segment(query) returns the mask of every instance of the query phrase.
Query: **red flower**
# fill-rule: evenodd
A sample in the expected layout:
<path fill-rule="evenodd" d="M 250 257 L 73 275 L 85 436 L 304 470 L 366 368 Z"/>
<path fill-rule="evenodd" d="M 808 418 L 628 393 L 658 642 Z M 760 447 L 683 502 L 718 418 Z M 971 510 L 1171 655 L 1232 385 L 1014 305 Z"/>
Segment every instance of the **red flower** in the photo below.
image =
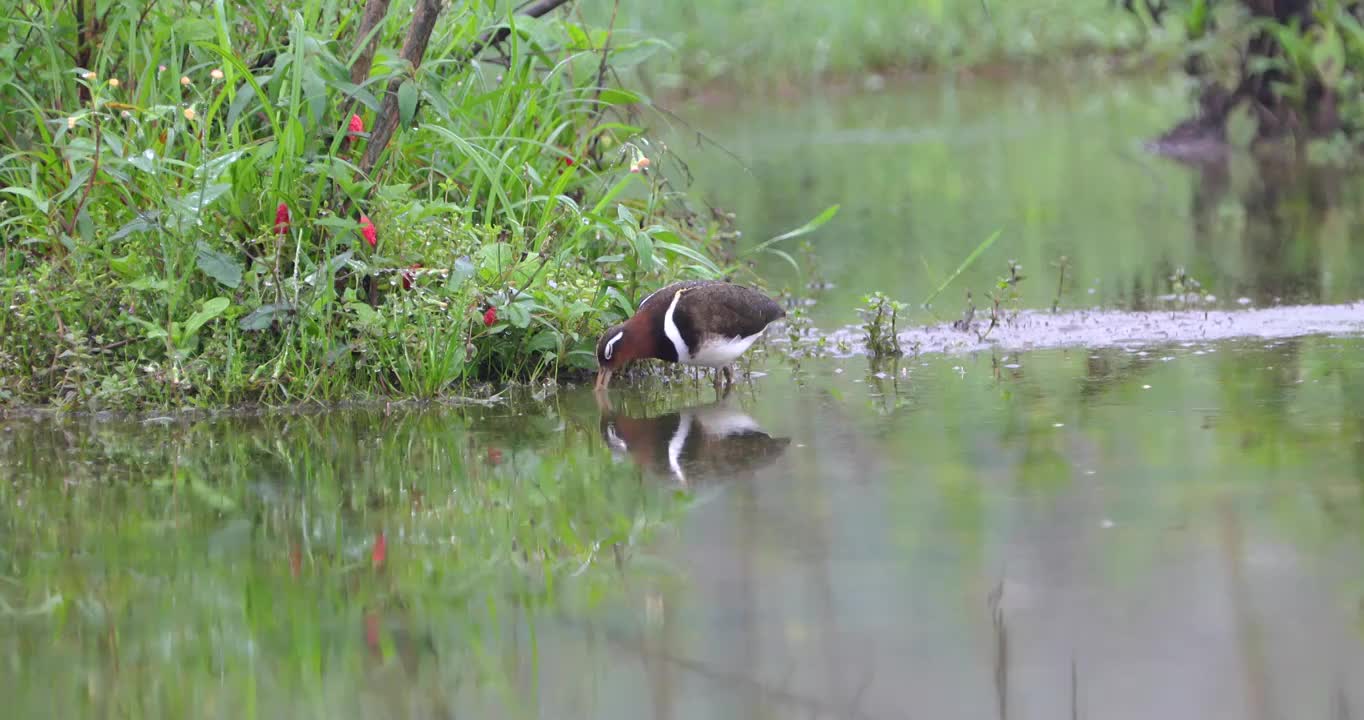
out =
<path fill-rule="evenodd" d="M 289 234 L 291 219 L 290 212 L 286 204 L 282 202 L 278 205 L 275 217 L 275 230 L 277 234 L 282 235 Z"/>
<path fill-rule="evenodd" d="M 368 216 L 362 213 L 360 218 L 361 232 L 364 238 L 372 248 L 377 247 L 377 231 L 373 224 Z"/>
<path fill-rule="evenodd" d="M 563 159 L 564 164 L 571 167 L 576 163 L 573 158 L 569 156 L 565 156 Z"/>
<path fill-rule="evenodd" d="M 421 263 L 414 263 L 409 266 L 409 271 L 402 272 L 402 286 L 404 290 L 410 290 L 415 279 L 415 274 L 410 271 L 422 268 Z"/>
<path fill-rule="evenodd" d="M 382 567 L 386 559 L 386 536 L 381 530 L 376 536 L 371 555 L 372 565 L 375 569 Z"/>
<path fill-rule="evenodd" d="M 497 320 L 497 312 L 495 307 L 490 307 L 483 313 L 483 319 L 485 326 L 492 326 Z"/>
<path fill-rule="evenodd" d="M 348 140 L 356 140 L 360 138 L 359 133 L 363 133 L 365 129 L 362 118 L 357 114 L 353 114 L 350 119 L 348 125 L 349 132 L 348 135 Z"/>

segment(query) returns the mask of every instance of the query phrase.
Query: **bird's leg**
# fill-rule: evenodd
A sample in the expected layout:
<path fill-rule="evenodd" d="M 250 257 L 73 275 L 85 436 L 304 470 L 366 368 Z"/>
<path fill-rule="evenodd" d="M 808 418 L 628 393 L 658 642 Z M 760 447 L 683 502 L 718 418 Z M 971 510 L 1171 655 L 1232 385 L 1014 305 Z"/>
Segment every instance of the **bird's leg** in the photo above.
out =
<path fill-rule="evenodd" d="M 725 380 L 726 387 L 732 386 L 733 382 L 733 366 L 728 365 L 723 368 L 723 372 Z"/>
<path fill-rule="evenodd" d="M 722 380 L 722 374 L 720 369 L 716 369 L 714 373 L 713 380 L 713 385 L 714 389 L 718 392 L 721 388 Z"/>

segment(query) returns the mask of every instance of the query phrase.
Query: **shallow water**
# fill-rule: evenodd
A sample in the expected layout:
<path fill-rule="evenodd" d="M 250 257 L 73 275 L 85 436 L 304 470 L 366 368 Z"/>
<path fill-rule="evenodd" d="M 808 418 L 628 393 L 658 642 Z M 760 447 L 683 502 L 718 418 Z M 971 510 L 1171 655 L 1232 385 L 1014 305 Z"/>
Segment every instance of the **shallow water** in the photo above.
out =
<path fill-rule="evenodd" d="M 473 713 L 512 717 L 1058 717 L 1070 712 L 1107 717 L 1328 717 L 1339 708 L 1364 708 L 1364 410 L 1364 339 L 1320 338 L 925 357 L 873 368 L 865 359 L 756 360 L 767 371 L 716 406 L 709 386 L 619 388 L 606 412 L 584 391 L 488 408 L 417 408 L 134 423 L 8 421 L 0 431 L 3 512 L 1 690 L 22 716 L 439 717 Z"/>
<path fill-rule="evenodd" d="M 1110 82 L 1069 88 L 930 87 L 745 115 L 709 114 L 715 134 L 746 145 L 758 175 L 736 175 L 704 157 L 694 168 L 701 182 L 725 189 L 751 237 L 775 234 L 824 201 L 844 202 L 839 221 L 811 242 L 824 283 L 810 315 L 840 350 L 791 357 L 781 341 L 751 354 L 752 378 L 719 403 L 706 382 L 622 376 L 605 409 L 585 390 L 530 389 L 491 405 L 389 406 L 256 415 L 0 420 L 0 693 L 16 717 L 510 717 L 1187 718 L 1354 717 L 1364 709 L 1364 347 L 1352 306 L 1364 284 L 1354 210 L 1312 200 L 1311 183 L 1294 185 L 1269 225 L 1234 210 L 1243 180 L 1234 166 L 1210 224 L 1181 209 L 1206 190 L 1195 172 L 1138 154 L 1132 146 L 1179 114 L 1179 93 L 1160 85 Z M 859 339 L 842 331 L 860 294 L 876 289 L 918 301 L 974 244 L 1007 223 L 998 245 L 938 301 L 942 320 L 959 314 L 960 290 L 988 288 L 1009 256 L 1039 270 L 1061 252 L 1075 263 L 1059 316 L 1029 311 L 990 334 L 907 331 L 926 353 L 879 365 L 853 353 Z M 1162 301 L 1161 273 L 1185 264 L 1215 299 Z M 1044 272 L 1020 285 L 1019 307 L 1047 308 L 1055 295 Z M 1113 316 L 1086 310 L 1091 304 L 1160 311 Z M 1335 304 L 1319 310 L 1273 308 L 1276 299 Z M 779 261 L 766 257 L 759 268 L 785 282 Z"/>
<path fill-rule="evenodd" d="M 1364 178 L 1335 171 L 1251 161 L 1244 153 L 1232 153 L 1224 162 L 1191 168 L 1145 152 L 1142 146 L 1187 114 L 1187 93 L 1180 82 L 1077 74 L 1044 83 L 926 77 L 893 91 L 813 98 L 799 104 L 742 106 L 737 112 L 701 107 L 677 110 L 691 126 L 676 122 L 672 145 L 689 160 L 695 186 L 718 208 L 736 213 L 744 247 L 797 227 L 831 204 L 841 204 L 841 212 L 802 250 L 795 240 L 776 245 L 814 270 L 797 275 L 782 258 L 758 256 L 760 270 L 771 285 L 798 290 L 809 282 L 834 286 L 818 293 L 810 316 L 822 327 L 850 323 L 863 295 L 875 290 L 912 305 L 916 322 L 954 319 L 963 311 L 967 289 L 982 308 L 1012 259 L 1022 267 L 1015 303 L 1022 307 L 1155 309 L 1166 306 L 1178 268 L 1198 283 L 1211 308 L 1263 307 L 1283 303 L 1337 304 L 1364 299 Z M 999 240 L 934 300 L 933 314 L 916 312 L 978 245 L 998 230 Z M 1067 278 L 1058 283 L 1060 258 L 1066 258 Z M 688 127 L 705 131 L 702 143 Z"/>

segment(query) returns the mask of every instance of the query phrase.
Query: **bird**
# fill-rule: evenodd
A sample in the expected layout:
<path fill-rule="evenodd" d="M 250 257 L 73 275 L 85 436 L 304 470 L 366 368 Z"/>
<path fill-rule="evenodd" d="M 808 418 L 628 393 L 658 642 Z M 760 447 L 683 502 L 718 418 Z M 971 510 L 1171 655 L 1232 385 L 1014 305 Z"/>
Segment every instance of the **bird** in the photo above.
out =
<path fill-rule="evenodd" d="M 654 417 L 633 417 L 605 409 L 600 422 L 600 433 L 613 454 L 629 455 L 635 463 L 651 474 L 670 476 L 680 485 L 689 486 L 714 480 L 726 480 L 749 476 L 773 462 L 784 453 L 790 443 L 790 438 L 770 436 L 750 415 L 721 401 L 712 404 L 686 407 Z"/>
<path fill-rule="evenodd" d="M 715 384 L 719 389 L 722 372 L 727 387 L 733 380 L 731 363 L 746 351 L 771 323 L 785 316 L 786 312 L 774 299 L 749 287 L 722 281 L 701 280 L 676 282 L 653 292 L 642 301 L 633 316 L 607 330 L 599 340 L 596 353 L 599 368 L 596 383 L 598 392 L 606 389 L 613 374 L 635 360 L 649 358 L 717 369 Z"/>

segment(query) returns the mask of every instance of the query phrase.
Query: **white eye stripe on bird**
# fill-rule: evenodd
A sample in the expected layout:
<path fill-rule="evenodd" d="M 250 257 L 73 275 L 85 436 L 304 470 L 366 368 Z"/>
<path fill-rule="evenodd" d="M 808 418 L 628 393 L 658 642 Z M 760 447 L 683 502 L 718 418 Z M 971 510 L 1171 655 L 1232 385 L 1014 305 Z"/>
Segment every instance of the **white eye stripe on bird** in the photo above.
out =
<path fill-rule="evenodd" d="M 618 333 L 613 337 L 607 341 L 604 350 L 604 358 L 608 360 L 612 358 L 613 348 L 614 344 L 620 340 L 624 336 L 624 331 Z"/>

